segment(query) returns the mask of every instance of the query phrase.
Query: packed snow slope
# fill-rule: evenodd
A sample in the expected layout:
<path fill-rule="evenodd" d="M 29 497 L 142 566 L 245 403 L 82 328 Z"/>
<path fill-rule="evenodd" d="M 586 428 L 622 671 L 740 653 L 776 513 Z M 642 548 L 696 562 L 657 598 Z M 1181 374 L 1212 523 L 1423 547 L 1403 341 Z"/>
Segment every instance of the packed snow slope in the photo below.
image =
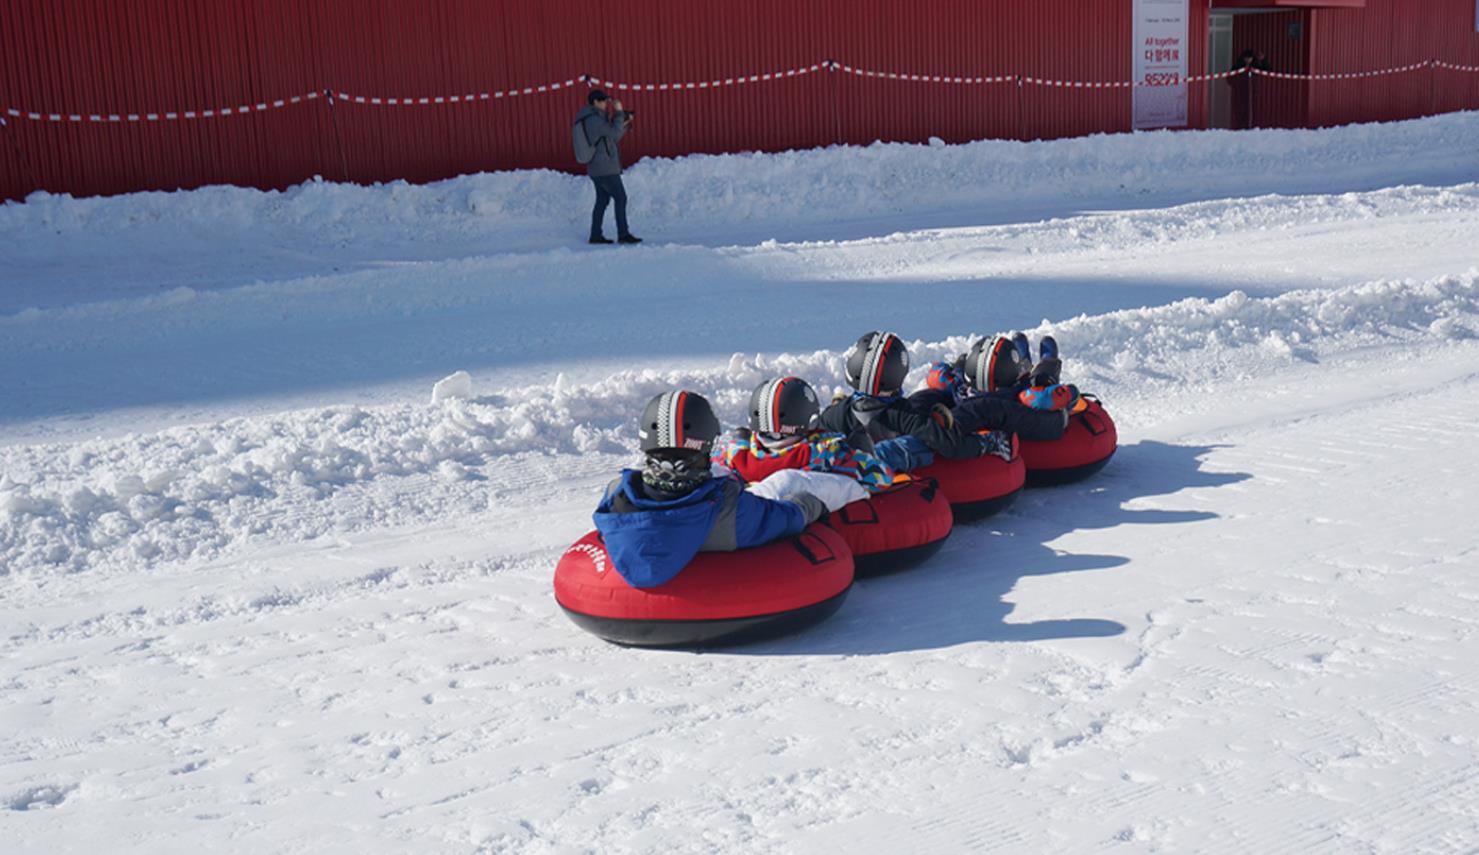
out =
<path fill-rule="evenodd" d="M 1248 134 L 1223 131 L 1100 136 L 1044 142 L 987 141 L 951 146 L 882 144 L 765 154 L 742 154 L 647 160 L 626 171 L 635 229 L 662 243 L 753 248 L 760 241 L 841 240 L 874 237 L 905 229 L 1014 224 L 1104 210 L 1123 211 L 1206 200 L 1378 190 L 1401 185 L 1445 186 L 1474 181 L 1479 113 L 1455 113 L 1414 122 L 1362 125 L 1331 130 L 1261 131 L 1253 144 Z M 493 254 L 536 254 L 574 246 L 586 235 L 591 192 L 587 179 L 550 170 L 481 174 L 428 185 L 348 186 L 314 181 L 278 194 L 230 187 L 80 200 L 37 192 L 23 205 L 0 206 L 0 232 L 12 238 L 0 246 L 0 265 L 15 278 L 0 296 L 0 315 L 110 297 L 131 298 L 183 287 L 197 290 Z M 1166 222 L 1145 223 L 1142 239 L 1157 240 Z M 1112 239 L 1116 236 L 1094 228 L 1081 240 Z"/>
<path fill-rule="evenodd" d="M 562 371 L 573 381 L 597 382 L 619 368 L 725 364 L 731 354 L 839 348 L 860 329 L 890 325 L 906 337 L 932 339 L 1243 290 L 1250 294 L 1460 272 L 1476 262 L 1472 239 L 1479 207 L 1479 114 L 1455 114 L 1414 122 L 1312 131 L 1153 133 L 1031 143 L 990 142 L 938 147 L 892 145 L 644 162 L 629 171 L 635 225 L 651 243 L 617 253 L 582 243 L 590 182 L 546 171 L 474 176 L 427 186 L 346 187 L 313 182 L 280 194 L 228 188 L 79 200 L 43 195 L 1 208 L 0 362 L 24 368 L 0 376 L 0 440 L 76 437 L 335 400 L 379 403 L 416 397 L 451 368 L 464 368 L 497 388 L 549 382 Z"/>
<path fill-rule="evenodd" d="M 641 248 L 581 246 L 582 180 L 543 172 L 474 176 L 427 187 L 311 184 L 280 194 L 223 188 L 85 200 L 43 196 L 1 208 L 0 366 L 0 838 L 7 853 L 261 851 L 284 852 L 1479 852 L 1479 532 L 1471 522 L 1479 473 L 1479 115 L 1457 115 L 1395 125 L 1292 132 L 1142 134 L 1045 143 L 899 146 L 642 162 L 629 173 Z M 599 488 L 633 456 L 633 421 L 648 396 L 677 384 L 705 393 L 732 426 L 754 384 L 783 372 L 839 388 L 842 350 L 868 328 L 893 328 L 910 341 L 918 384 L 927 361 L 960 353 L 975 336 L 1018 327 L 1059 338 L 1069 378 L 1102 396 L 1121 427 L 1121 449 L 1108 468 L 1086 483 L 1027 493 L 1002 516 L 960 528 L 925 567 L 857 585 L 836 617 L 802 634 L 730 650 L 664 653 L 611 647 L 574 628 L 553 603 L 549 576 L 564 548 L 586 531 Z M 432 382 L 462 369 L 472 388 L 431 401 Z"/>

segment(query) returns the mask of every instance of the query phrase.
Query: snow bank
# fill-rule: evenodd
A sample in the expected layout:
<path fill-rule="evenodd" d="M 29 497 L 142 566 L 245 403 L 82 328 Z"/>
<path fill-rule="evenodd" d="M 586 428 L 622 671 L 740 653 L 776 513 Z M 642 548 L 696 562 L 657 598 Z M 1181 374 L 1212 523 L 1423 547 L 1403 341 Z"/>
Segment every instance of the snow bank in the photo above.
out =
<path fill-rule="evenodd" d="M 631 422 L 650 396 L 677 385 L 709 395 L 725 424 L 740 424 L 750 391 L 765 378 L 786 373 L 808 378 L 824 396 L 844 386 L 840 350 L 735 357 L 724 369 L 622 372 L 585 386 L 566 381 L 420 405 L 330 408 L 234 420 L 112 440 L 0 448 L 0 566 L 5 574 L 86 570 L 211 557 L 256 537 L 290 540 L 391 522 L 391 515 L 419 514 L 421 523 L 438 512 L 443 491 L 453 491 L 469 503 L 508 488 L 511 461 L 545 454 L 626 456 L 635 445 Z M 1191 299 L 1164 306 L 1075 318 L 1052 326 L 1066 355 L 1066 376 L 1107 398 L 1117 413 L 1133 417 L 1139 402 L 1163 401 L 1357 348 L 1425 339 L 1448 340 L 1479 336 L 1479 269 L 1425 282 L 1383 281 L 1328 291 L 1300 291 L 1258 300 L 1238 291 L 1216 300 Z M 912 341 L 911 388 L 921 383 L 929 360 L 954 357 L 986 329 L 933 342 Z M 377 503 L 370 497 L 353 500 L 354 490 L 385 479 L 409 479 L 422 494 L 418 501 Z M 315 503 L 330 496 L 345 500 L 330 513 Z M 314 515 L 289 511 L 314 506 Z"/>
<path fill-rule="evenodd" d="M 767 154 L 751 153 L 644 159 L 627 172 L 635 214 L 644 227 L 663 233 L 716 232 L 748 222 L 781 225 L 985 206 L 1015 209 L 1037 201 L 1185 195 L 1190 198 L 1361 189 L 1405 183 L 1449 184 L 1473 180 L 1479 160 L 1479 113 L 1457 113 L 1399 123 L 1357 125 L 1333 129 L 1134 133 L 1028 143 L 994 140 L 955 145 L 879 143 Z M 45 264 L 85 235 L 92 250 L 109 243 L 136 253 L 138 239 L 156 238 L 169 244 L 197 237 L 208 243 L 230 234 L 272 253 L 286 244 L 326 252 L 348 245 L 416 244 L 430 233 L 488 241 L 495 251 L 517 225 L 544 236 L 550 245 L 567 245 L 587 214 L 590 190 L 585 177 L 545 170 L 477 174 L 430 184 L 344 185 L 315 180 L 278 192 L 225 186 L 86 199 L 36 192 L 24 202 L 0 205 L 0 230 L 13 238 L 0 248 L 0 260 Z"/>

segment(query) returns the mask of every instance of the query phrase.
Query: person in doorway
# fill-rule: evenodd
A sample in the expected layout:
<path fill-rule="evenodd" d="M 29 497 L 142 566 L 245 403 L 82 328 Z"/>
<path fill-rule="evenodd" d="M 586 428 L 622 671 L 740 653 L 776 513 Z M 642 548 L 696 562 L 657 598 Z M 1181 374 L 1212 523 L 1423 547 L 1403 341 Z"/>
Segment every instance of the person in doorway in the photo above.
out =
<path fill-rule="evenodd" d="M 604 91 L 597 89 L 589 93 L 587 106 L 577 114 L 573 128 L 576 159 L 585 164 L 596 191 L 589 238 L 590 244 L 609 244 L 614 242 L 603 235 L 604 215 L 609 203 L 614 201 L 618 243 L 636 244 L 642 241 L 629 230 L 626 211 L 627 197 L 621 177 L 622 169 L 618 142 L 628 129 L 636 111 L 625 111 L 620 100 L 610 98 Z"/>
<path fill-rule="evenodd" d="M 1232 71 L 1243 71 L 1227 78 L 1227 82 L 1232 90 L 1231 105 L 1231 128 L 1236 129 L 1248 129 L 1254 127 L 1254 98 L 1258 83 L 1254 71 L 1268 71 L 1272 67 L 1262 52 L 1249 48 L 1242 52 L 1233 65 Z"/>

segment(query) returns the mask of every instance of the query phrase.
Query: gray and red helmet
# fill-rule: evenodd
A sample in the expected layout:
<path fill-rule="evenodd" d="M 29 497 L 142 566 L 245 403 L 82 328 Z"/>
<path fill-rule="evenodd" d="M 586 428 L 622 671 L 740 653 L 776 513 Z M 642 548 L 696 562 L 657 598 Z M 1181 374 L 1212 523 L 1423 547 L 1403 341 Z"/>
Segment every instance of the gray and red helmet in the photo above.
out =
<path fill-rule="evenodd" d="M 902 340 L 891 332 L 872 331 L 860 337 L 845 355 L 845 371 L 849 384 L 858 391 L 868 395 L 877 395 L 896 392 L 901 389 L 909 369 L 909 354 Z"/>
<path fill-rule="evenodd" d="M 1021 380 L 1030 366 L 1023 363 L 1011 339 L 1005 336 L 998 335 L 993 338 L 982 338 L 975 343 L 966 357 L 965 368 L 966 375 L 972 387 L 981 392 L 988 392 L 1013 386 Z"/>
<path fill-rule="evenodd" d="M 814 427 L 820 414 L 820 407 L 816 394 L 809 384 L 797 377 L 784 377 L 763 382 L 753 391 L 749 406 L 749 425 L 752 431 L 765 436 L 787 436 L 803 434 Z"/>
<path fill-rule="evenodd" d="M 720 424 L 708 401 L 698 394 L 680 389 L 660 394 L 649 401 L 644 411 L 639 428 L 640 449 L 646 453 L 666 449 L 693 451 L 708 454 L 714 441 L 721 433 Z"/>

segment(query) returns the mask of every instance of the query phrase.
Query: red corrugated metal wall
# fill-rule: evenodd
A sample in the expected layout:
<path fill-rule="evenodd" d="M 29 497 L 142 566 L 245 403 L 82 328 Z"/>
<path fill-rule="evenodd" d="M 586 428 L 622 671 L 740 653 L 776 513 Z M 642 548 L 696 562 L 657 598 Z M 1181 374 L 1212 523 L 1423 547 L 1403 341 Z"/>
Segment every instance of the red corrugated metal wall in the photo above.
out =
<path fill-rule="evenodd" d="M 0 104 L 35 110 L 139 112 L 254 104 L 332 87 L 353 94 L 406 97 L 476 93 L 561 81 L 585 72 L 631 83 L 703 80 L 807 66 L 827 58 L 885 71 L 971 75 L 1018 74 L 1068 80 L 1127 80 L 1131 74 L 1131 0 L 760 0 L 724 5 L 651 0 L 612 3 L 461 0 L 414 4 L 376 0 L 138 0 L 110 5 L 89 0 L 7 0 L 0 4 Z M 536 167 L 571 168 L 567 127 L 585 89 L 567 90 L 470 103 L 389 107 L 314 100 L 244 115 L 163 122 L 11 122 L 0 131 L 0 195 L 13 199 L 34 188 L 89 194 L 227 183 L 279 188 L 316 174 L 359 181 L 428 180 L 479 170 Z M 1131 93 L 1124 89 L 1064 89 L 1010 84 L 956 85 L 881 80 L 823 71 L 792 78 L 711 89 L 630 94 L 625 100 L 642 114 L 623 148 L 629 158 L 700 151 L 779 150 L 842 141 L 1052 137 L 1129 129 Z M 1374 12 L 1378 21 L 1360 25 L 1403 46 L 1389 57 L 1417 51 L 1478 63 L 1470 9 L 1462 27 L 1427 13 L 1441 6 L 1450 19 L 1468 0 L 1371 0 L 1367 11 L 1312 12 L 1311 49 L 1327 69 L 1356 17 Z M 1442 109 L 1475 105 L 1473 76 L 1457 76 L 1429 89 Z M 1192 0 L 1189 70 L 1205 67 L 1207 3 Z M 1423 26 L 1392 27 L 1398 5 L 1411 14 L 1421 4 Z M 1191 125 L 1205 123 L 1204 86 L 1193 86 Z M 1308 111 L 1321 122 L 1342 114 L 1322 100 Z M 1388 109 L 1389 98 L 1358 93 L 1358 105 Z M 1318 91 L 1323 98 L 1360 87 L 1334 83 Z M 1411 110 L 1416 102 L 1409 92 L 1390 109 Z M 1361 68 L 1381 63 L 1361 53 Z"/>
<path fill-rule="evenodd" d="M 725 5 L 639 0 L 624 3 L 455 0 L 418 4 L 371 0 L 241 0 L 231 3 L 165 0 L 104 4 L 88 0 L 7 0 L 0 8 L 0 104 L 31 110 L 141 112 L 244 105 L 332 88 L 352 94 L 399 98 L 474 93 L 560 81 L 587 72 L 621 82 L 681 82 L 795 68 L 830 59 L 884 71 L 962 75 L 1020 74 L 1088 82 L 1129 79 L 1130 0 L 923 0 L 761 0 Z M 13 199 L 36 187 L 85 194 L 230 183 L 279 188 L 317 174 L 336 179 L 424 181 L 477 170 L 538 167 L 571 168 L 567 126 L 585 91 L 579 88 L 491 101 L 390 107 L 318 100 L 245 115 L 164 122 L 13 122 L 0 132 L 0 195 Z M 792 78 L 705 90 L 633 93 L 625 98 L 641 117 L 622 148 L 629 157 L 743 150 L 778 150 L 840 142 L 1059 136 L 1129 129 L 1130 93 L 1126 90 L 1074 90 L 1009 84 L 951 85 L 881 80 L 825 71 Z M 1201 68 L 1207 10 L 1193 2 L 1190 69 Z M 1192 123 L 1202 123 L 1202 87 L 1193 87 Z"/>
<path fill-rule="evenodd" d="M 1341 73 L 1405 66 L 1435 58 L 1456 64 L 1479 67 L 1479 35 L 1476 31 L 1475 0 L 1368 0 L 1364 10 L 1316 10 L 1312 13 L 1311 72 L 1316 73 Z M 1435 112 L 1479 108 L 1479 74 L 1425 68 L 1407 73 L 1362 79 L 1357 86 L 1347 81 L 1311 82 L 1308 123 L 1321 126 L 1355 122 L 1410 118 Z"/>
<path fill-rule="evenodd" d="M 77 0 L 8 0 L 0 6 L 0 102 L 28 110 L 62 110 L 82 114 L 249 104 L 262 98 L 309 91 L 314 85 L 313 52 L 307 31 L 277 3 L 201 3 L 185 0 L 109 4 Z M 3 191 L 10 198 L 33 186 L 82 193 L 106 193 L 143 188 L 187 186 L 223 182 L 279 187 L 328 170 L 322 106 L 313 105 L 206 120 L 163 122 L 37 122 L 12 118 L 0 132 L 0 163 L 8 163 Z"/>

